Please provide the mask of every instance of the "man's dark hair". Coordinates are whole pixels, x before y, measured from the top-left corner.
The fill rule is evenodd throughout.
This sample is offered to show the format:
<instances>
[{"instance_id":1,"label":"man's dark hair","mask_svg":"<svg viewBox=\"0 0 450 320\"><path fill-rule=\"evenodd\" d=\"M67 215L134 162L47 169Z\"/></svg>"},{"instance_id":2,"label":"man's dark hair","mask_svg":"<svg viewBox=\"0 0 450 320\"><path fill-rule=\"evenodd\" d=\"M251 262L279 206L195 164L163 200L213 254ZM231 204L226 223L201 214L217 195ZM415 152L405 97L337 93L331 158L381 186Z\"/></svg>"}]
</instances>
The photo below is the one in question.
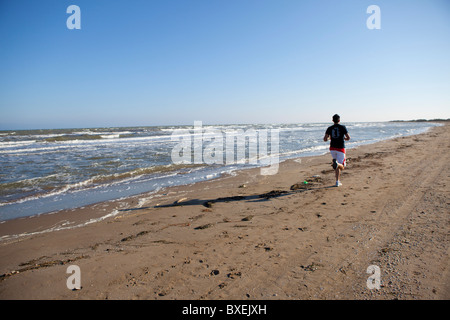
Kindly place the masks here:
<instances>
[{"instance_id":1,"label":"man's dark hair","mask_svg":"<svg viewBox=\"0 0 450 320\"><path fill-rule=\"evenodd\" d=\"M333 119L334 124L335 123L338 123L340 120L340 116L337 114L335 114L332 119Z\"/></svg>"}]
</instances>

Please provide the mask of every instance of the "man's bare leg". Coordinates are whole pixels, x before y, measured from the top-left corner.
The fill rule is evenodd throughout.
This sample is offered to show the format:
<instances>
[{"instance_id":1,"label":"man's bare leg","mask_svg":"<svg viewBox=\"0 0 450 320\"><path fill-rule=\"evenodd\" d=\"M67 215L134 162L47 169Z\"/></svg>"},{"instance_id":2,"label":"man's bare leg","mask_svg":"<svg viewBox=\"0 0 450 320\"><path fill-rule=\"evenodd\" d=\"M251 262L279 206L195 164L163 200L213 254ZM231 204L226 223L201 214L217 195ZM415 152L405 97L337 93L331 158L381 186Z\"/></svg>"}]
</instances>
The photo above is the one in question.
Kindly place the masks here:
<instances>
[{"instance_id":1,"label":"man's bare leg","mask_svg":"<svg viewBox=\"0 0 450 320\"><path fill-rule=\"evenodd\" d=\"M341 180L340 179L341 170L344 170L344 166L341 164L337 163L337 168L336 166L335 173L336 181L337 183Z\"/></svg>"}]
</instances>

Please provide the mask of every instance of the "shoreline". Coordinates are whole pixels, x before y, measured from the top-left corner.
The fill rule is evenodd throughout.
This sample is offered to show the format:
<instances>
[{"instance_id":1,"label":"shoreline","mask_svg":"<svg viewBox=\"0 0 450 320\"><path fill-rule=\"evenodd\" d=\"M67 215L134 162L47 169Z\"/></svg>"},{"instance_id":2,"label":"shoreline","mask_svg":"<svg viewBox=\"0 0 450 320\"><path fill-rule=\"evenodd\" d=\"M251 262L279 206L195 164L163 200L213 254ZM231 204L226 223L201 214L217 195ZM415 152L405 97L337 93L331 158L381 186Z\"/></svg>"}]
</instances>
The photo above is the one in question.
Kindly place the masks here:
<instances>
[{"instance_id":1,"label":"shoreline","mask_svg":"<svg viewBox=\"0 0 450 320\"><path fill-rule=\"evenodd\" d=\"M141 198L146 199L156 197L162 197L166 194L165 191L177 187L186 188L203 182L219 180L230 176L234 176L245 170L253 170L257 176L263 165L258 167L240 168L231 171L231 173L225 173L213 178L198 181L191 183L162 187L162 188L124 197L92 203L73 208L56 210L56 211L45 212L33 215L14 218L0 221L0 243L6 239L7 240L44 233L63 230L67 230L80 227L110 218L115 216L122 210L127 210L128 206L133 205L137 201L138 203L142 202ZM408 137L422 134L424 133L420 133L406 136L394 137L384 140L367 143L362 143L355 146L347 148L348 151L354 150L363 146L373 145L404 137ZM285 159L280 161L279 166L284 162L294 161L298 162L304 159L329 155L328 149L324 153ZM5 233L7 229L17 230L16 233L9 234ZM448 124L444 121L434 121L444 126ZM430 126L425 133L436 128ZM100 216L93 212L103 212ZM41 220L40 222L34 223L34 219ZM37 224L41 224L39 228L33 227ZM33 228L28 232L27 227ZM24 221L29 218L31 221Z\"/></svg>"},{"instance_id":2,"label":"shoreline","mask_svg":"<svg viewBox=\"0 0 450 320\"><path fill-rule=\"evenodd\" d=\"M173 158L171 163L147 167L141 167L118 173L108 170L100 174L92 172L87 175L79 174L80 181L76 179L78 174L73 172L62 174L57 172L53 175L37 178L21 180L17 183L25 185L31 183L36 192L29 190L22 194L17 191L17 195L11 192L9 201L0 203L1 222L22 217L26 217L45 214L87 206L92 204L130 197L175 185L186 185L199 181L210 180L225 173L235 172L255 166L259 167L264 166L264 160L258 160L256 164L231 163L217 165L197 164L175 164ZM280 126L281 133L286 144L278 155L278 163L285 160L325 154L328 150L327 145L317 139L323 132L318 132L316 128L325 124L311 124L306 126L301 125L297 128L286 125ZM426 130L435 125L428 125L391 127L386 123L379 123L381 128L373 130L373 134L366 135L377 127L377 123L350 123L354 128L356 136L361 136L347 145L349 150L358 146L391 139L397 136L406 136ZM109 161L110 157L86 150L93 158L102 160L88 166L89 170L93 167L101 167L102 161ZM292 148L289 144L298 139L299 132L307 142L311 139L311 134L303 132L312 132L315 140L314 144L303 142ZM63 183L57 187L53 182L48 182L47 178L52 177L49 181L53 179L68 179L66 175L73 176L74 180L70 183ZM13 181L3 185L6 199L11 191L7 188L15 185ZM66 163L55 162L55 166L71 166L70 162ZM27 145L24 149L12 150L13 154L16 150L27 154ZM283 133L285 128L292 132L287 136ZM37 150L43 146L33 145L32 150ZM59 144L56 149L67 147ZM117 150L120 154L122 148L127 148L122 146ZM82 142L79 148L86 148ZM117 132L113 130L111 134L115 136ZM158 136L167 140L167 136ZM46 146L42 149L53 149ZM5 169L10 165L6 162ZM40 170L33 167L29 169ZM367 132L360 128L366 128Z\"/></svg>"},{"instance_id":3,"label":"shoreline","mask_svg":"<svg viewBox=\"0 0 450 320\"><path fill-rule=\"evenodd\" d=\"M192 184L170 187L159 191L39 216L8 220L0 224L0 237L29 231L36 234L0 240L0 299L282 299L420 299L449 298L448 241L445 237L448 227L446 194L449 177L445 172L448 163L449 125L429 129L425 134L395 138L348 149L349 166L342 174L343 187L332 188L334 176L329 154L285 160L280 163L279 172L273 176L262 176L255 172L258 168L240 170L234 174ZM66 270L68 264L78 264L83 272L83 290L71 291L65 287ZM382 271L382 290L373 291L365 288L367 263L379 264ZM407 275L404 279L391 270L396 265ZM443 142L441 159L434 151ZM68 228L60 231L42 232L52 228ZM309 179L310 183L305 187L300 183ZM297 182L299 189L290 190ZM427 277L417 279L417 274ZM411 285L402 289L405 283Z\"/></svg>"}]
</instances>

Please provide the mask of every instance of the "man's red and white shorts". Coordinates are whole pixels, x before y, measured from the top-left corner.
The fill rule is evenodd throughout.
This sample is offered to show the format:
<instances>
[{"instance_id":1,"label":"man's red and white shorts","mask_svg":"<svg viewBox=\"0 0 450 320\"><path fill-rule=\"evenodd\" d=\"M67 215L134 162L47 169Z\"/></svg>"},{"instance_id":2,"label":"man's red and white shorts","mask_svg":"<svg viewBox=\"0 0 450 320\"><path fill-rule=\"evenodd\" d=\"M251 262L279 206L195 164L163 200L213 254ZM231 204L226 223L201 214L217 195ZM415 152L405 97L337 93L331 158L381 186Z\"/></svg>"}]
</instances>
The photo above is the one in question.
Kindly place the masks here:
<instances>
[{"instance_id":1,"label":"man's red and white shorts","mask_svg":"<svg viewBox=\"0 0 450 320\"><path fill-rule=\"evenodd\" d=\"M336 148L330 147L330 152L333 159L336 159L337 162L345 167L346 165L346 157L345 148Z\"/></svg>"}]
</instances>

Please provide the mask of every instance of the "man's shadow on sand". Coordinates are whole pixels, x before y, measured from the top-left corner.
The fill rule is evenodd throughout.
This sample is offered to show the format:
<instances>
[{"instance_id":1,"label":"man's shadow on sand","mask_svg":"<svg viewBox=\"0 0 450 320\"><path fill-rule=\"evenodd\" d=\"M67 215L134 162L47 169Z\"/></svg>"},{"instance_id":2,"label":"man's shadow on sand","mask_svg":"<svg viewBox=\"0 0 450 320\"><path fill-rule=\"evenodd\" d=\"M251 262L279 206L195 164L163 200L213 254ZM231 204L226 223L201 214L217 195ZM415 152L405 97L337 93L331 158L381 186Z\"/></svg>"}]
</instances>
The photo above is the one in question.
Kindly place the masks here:
<instances>
[{"instance_id":1,"label":"man's shadow on sand","mask_svg":"<svg viewBox=\"0 0 450 320\"><path fill-rule=\"evenodd\" d=\"M311 190L316 190L333 188L336 186L301 186L298 188L293 190L294 184L291 188L291 191L279 190L273 190L269 192L261 194L242 196L237 196L221 197L213 199L195 199L187 200L181 199L172 203L168 204L151 206L136 208L122 209L118 211L131 211L148 209L155 208L162 208L184 206L192 206L199 205L203 206L207 208L211 208L214 203L224 203L235 201L260 202L270 201L270 199L274 198L278 198L299 193Z\"/></svg>"}]
</instances>

